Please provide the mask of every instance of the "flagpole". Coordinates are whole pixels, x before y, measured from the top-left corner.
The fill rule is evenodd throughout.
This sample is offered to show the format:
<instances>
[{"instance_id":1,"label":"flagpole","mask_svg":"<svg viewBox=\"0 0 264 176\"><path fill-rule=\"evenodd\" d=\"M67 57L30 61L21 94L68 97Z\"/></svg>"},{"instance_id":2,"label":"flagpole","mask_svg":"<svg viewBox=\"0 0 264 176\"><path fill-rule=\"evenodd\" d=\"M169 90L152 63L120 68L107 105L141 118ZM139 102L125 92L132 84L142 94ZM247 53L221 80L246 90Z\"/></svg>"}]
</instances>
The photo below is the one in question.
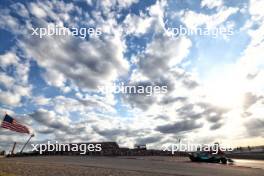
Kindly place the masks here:
<instances>
[{"instance_id":1,"label":"flagpole","mask_svg":"<svg viewBox=\"0 0 264 176\"><path fill-rule=\"evenodd\" d=\"M16 142L14 142L11 153L11 155L14 155L14 151L16 146Z\"/></svg>"},{"instance_id":2,"label":"flagpole","mask_svg":"<svg viewBox=\"0 0 264 176\"><path fill-rule=\"evenodd\" d=\"M29 138L22 148L20 152L21 155L24 149L31 139L33 136L34 138L34 134L31 134L30 138Z\"/></svg>"}]
</instances>

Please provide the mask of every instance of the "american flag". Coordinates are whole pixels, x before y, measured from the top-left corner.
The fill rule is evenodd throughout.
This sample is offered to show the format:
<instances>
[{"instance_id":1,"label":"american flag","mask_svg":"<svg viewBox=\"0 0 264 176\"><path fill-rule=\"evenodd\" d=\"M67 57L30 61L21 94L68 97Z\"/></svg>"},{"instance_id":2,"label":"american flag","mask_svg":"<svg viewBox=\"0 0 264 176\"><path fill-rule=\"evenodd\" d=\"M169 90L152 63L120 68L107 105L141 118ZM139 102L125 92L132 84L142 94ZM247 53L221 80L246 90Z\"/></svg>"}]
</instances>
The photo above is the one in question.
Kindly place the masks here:
<instances>
[{"instance_id":1,"label":"american flag","mask_svg":"<svg viewBox=\"0 0 264 176\"><path fill-rule=\"evenodd\" d=\"M6 114L1 125L1 127L14 131L21 133L28 133L28 134L30 133L28 128L25 126L19 123L14 119L10 116Z\"/></svg>"}]
</instances>

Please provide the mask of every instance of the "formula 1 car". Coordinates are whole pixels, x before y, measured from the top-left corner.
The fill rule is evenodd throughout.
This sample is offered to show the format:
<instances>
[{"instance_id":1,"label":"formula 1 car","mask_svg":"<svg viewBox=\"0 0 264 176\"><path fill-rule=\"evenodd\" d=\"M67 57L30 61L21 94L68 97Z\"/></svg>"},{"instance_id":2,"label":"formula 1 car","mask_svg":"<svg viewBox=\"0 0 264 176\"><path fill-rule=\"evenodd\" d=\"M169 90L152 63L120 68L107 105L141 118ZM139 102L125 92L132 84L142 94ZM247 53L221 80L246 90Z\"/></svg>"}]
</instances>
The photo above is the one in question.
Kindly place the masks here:
<instances>
[{"instance_id":1,"label":"formula 1 car","mask_svg":"<svg viewBox=\"0 0 264 176\"><path fill-rule=\"evenodd\" d=\"M218 163L227 164L227 162L233 162L233 160L229 158L228 159L225 155L211 154L207 152L202 152L204 151L200 152L189 153L189 157L192 162L201 162Z\"/></svg>"}]
</instances>

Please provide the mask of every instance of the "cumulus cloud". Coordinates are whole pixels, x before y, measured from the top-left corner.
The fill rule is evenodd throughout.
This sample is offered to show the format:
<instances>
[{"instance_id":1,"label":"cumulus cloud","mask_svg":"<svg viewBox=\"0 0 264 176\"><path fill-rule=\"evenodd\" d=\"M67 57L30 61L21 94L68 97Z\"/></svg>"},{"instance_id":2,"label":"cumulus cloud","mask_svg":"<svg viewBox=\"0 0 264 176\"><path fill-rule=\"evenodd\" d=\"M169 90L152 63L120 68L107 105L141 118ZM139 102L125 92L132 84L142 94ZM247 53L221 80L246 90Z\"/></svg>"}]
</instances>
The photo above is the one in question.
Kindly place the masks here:
<instances>
[{"instance_id":1,"label":"cumulus cloud","mask_svg":"<svg viewBox=\"0 0 264 176\"><path fill-rule=\"evenodd\" d=\"M30 3L29 8L30 13L34 15L39 18L43 18L47 16L47 12L46 14L45 10L42 9L38 4L34 3Z\"/></svg>"},{"instance_id":2,"label":"cumulus cloud","mask_svg":"<svg viewBox=\"0 0 264 176\"><path fill-rule=\"evenodd\" d=\"M98 127L94 126L93 125L93 130L97 133L103 137L107 140L116 141L119 137L124 136L131 137L131 133L132 134L128 129L99 129Z\"/></svg>"},{"instance_id":3,"label":"cumulus cloud","mask_svg":"<svg viewBox=\"0 0 264 176\"><path fill-rule=\"evenodd\" d=\"M3 104L11 106L18 106L20 105L21 97L19 94L17 94L7 91L1 91L0 89L0 102Z\"/></svg>"},{"instance_id":4,"label":"cumulus cloud","mask_svg":"<svg viewBox=\"0 0 264 176\"><path fill-rule=\"evenodd\" d=\"M8 52L2 55L0 55L0 63L1 67L5 68L6 67L12 65L17 65L18 61L18 59L15 53L11 52Z\"/></svg>"},{"instance_id":5,"label":"cumulus cloud","mask_svg":"<svg viewBox=\"0 0 264 176\"><path fill-rule=\"evenodd\" d=\"M148 144L148 145L156 142L160 142L162 140L162 136L154 135L156 136L148 137L139 138L136 140L136 144L141 145Z\"/></svg>"},{"instance_id":6,"label":"cumulus cloud","mask_svg":"<svg viewBox=\"0 0 264 176\"><path fill-rule=\"evenodd\" d=\"M27 55L27 57L36 60L40 67L43 67L46 71L43 76L47 83L54 86L63 88L67 80L83 88L95 88L100 84L105 82L114 80L128 69L128 64L126 60L123 56L123 54L125 47L120 34L117 32L108 36L102 36L102 38L92 38L88 41L79 39L78 37L66 36L62 36L56 37L52 36L48 36L41 39L36 36L23 36L21 41L19 43ZM74 7L72 3L67 3L61 2L57 4L50 2L46 2L42 3L38 2L29 4L30 11L36 18L30 23L38 26L36 27L45 27L51 24L48 19L54 20L54 24L59 24L63 26L63 23L79 26L76 22L76 19L87 18L79 21L88 21L92 20L89 15L84 14L80 8ZM73 11L80 15L72 20L65 18ZM100 25L106 24L109 22L100 19L97 24ZM29 30L28 26L24 26ZM78 59L78 63L74 61ZM54 49L53 46L57 46Z\"/></svg>"},{"instance_id":7,"label":"cumulus cloud","mask_svg":"<svg viewBox=\"0 0 264 176\"><path fill-rule=\"evenodd\" d=\"M201 3L201 7L208 7L209 9L218 8L222 6L223 5L223 1L221 0L202 0Z\"/></svg>"},{"instance_id":8,"label":"cumulus cloud","mask_svg":"<svg viewBox=\"0 0 264 176\"><path fill-rule=\"evenodd\" d=\"M0 72L0 87L0 98L0 102L2 105L13 106L13 107L17 106L21 106L21 101L23 97L29 97L31 94L32 87L28 83L28 78L29 66L27 62L23 62L17 55L14 51L9 51L4 54L0 56L0 61L1 65L0 67L5 72ZM10 72L10 69L12 69L12 72Z\"/></svg>"},{"instance_id":9,"label":"cumulus cloud","mask_svg":"<svg viewBox=\"0 0 264 176\"><path fill-rule=\"evenodd\" d=\"M191 120L184 120L182 121L176 122L172 124L162 125L163 126L158 126L156 129L162 133L180 133L190 131L195 129L200 128L204 125L200 123L195 122L197 121Z\"/></svg>"},{"instance_id":10,"label":"cumulus cloud","mask_svg":"<svg viewBox=\"0 0 264 176\"><path fill-rule=\"evenodd\" d=\"M241 73L244 74L254 82L254 80L258 80L262 75L261 71L262 69L259 70L257 69L263 67L264 63L262 57L263 59L263 52L260 52L263 50L264 44L263 40L261 39L264 35L263 31L264 27L263 22L264 18L264 14L263 11L259 10L260 8L264 6L264 5L263 1L255 0L253 0L249 2L249 13L251 17L250 18L242 29L242 30L246 30L249 35L251 39L249 43L243 52L243 54L239 60L238 64L241 70ZM257 87L263 86L259 84L253 86Z\"/></svg>"},{"instance_id":11,"label":"cumulus cloud","mask_svg":"<svg viewBox=\"0 0 264 176\"><path fill-rule=\"evenodd\" d=\"M15 81L12 77L2 73L0 73L0 84L5 87L8 88L12 87Z\"/></svg>"},{"instance_id":12,"label":"cumulus cloud","mask_svg":"<svg viewBox=\"0 0 264 176\"><path fill-rule=\"evenodd\" d=\"M44 109L40 109L29 115L36 121L39 122L39 123L51 128L64 131L67 131L69 126L69 119L67 117L59 116L55 113L51 111L48 111Z\"/></svg>"},{"instance_id":13,"label":"cumulus cloud","mask_svg":"<svg viewBox=\"0 0 264 176\"><path fill-rule=\"evenodd\" d=\"M29 16L29 12L25 5L21 3L17 2L19 3L12 4L11 7L15 12L17 14L21 16L21 17L28 18Z\"/></svg>"},{"instance_id":14,"label":"cumulus cloud","mask_svg":"<svg viewBox=\"0 0 264 176\"><path fill-rule=\"evenodd\" d=\"M216 130L222 127L224 125L221 123L217 123L213 124L210 128L210 130Z\"/></svg>"},{"instance_id":15,"label":"cumulus cloud","mask_svg":"<svg viewBox=\"0 0 264 176\"><path fill-rule=\"evenodd\" d=\"M153 79L161 77L165 72L166 71L180 63L187 55L191 46L191 42L188 38L182 37L175 39L173 39L169 37L163 36L159 36L154 39L146 48L144 55L142 57L139 62L139 68L143 73L145 75Z\"/></svg>"},{"instance_id":16,"label":"cumulus cloud","mask_svg":"<svg viewBox=\"0 0 264 176\"><path fill-rule=\"evenodd\" d=\"M264 5L263 1L259 0L250 0L249 3L249 11L252 16L253 20L263 20L264 14L262 9L264 6Z\"/></svg>"},{"instance_id":17,"label":"cumulus cloud","mask_svg":"<svg viewBox=\"0 0 264 176\"><path fill-rule=\"evenodd\" d=\"M160 103L165 105L173 103L179 101L184 102L189 98L185 97L172 97L168 96L170 97L164 97Z\"/></svg>"},{"instance_id":18,"label":"cumulus cloud","mask_svg":"<svg viewBox=\"0 0 264 176\"><path fill-rule=\"evenodd\" d=\"M43 96L35 96L32 101L33 101L34 104L39 105L46 105L50 104L51 100L50 98L47 98Z\"/></svg>"},{"instance_id":19,"label":"cumulus cloud","mask_svg":"<svg viewBox=\"0 0 264 176\"><path fill-rule=\"evenodd\" d=\"M204 25L208 28L211 29L215 28L226 22L229 17L237 12L238 12L239 9L234 7L223 7L222 9L211 15L200 13L199 13L192 11L185 11L181 17L181 21L189 28L191 29L195 29Z\"/></svg>"},{"instance_id":20,"label":"cumulus cloud","mask_svg":"<svg viewBox=\"0 0 264 176\"><path fill-rule=\"evenodd\" d=\"M132 34L138 36L139 36L146 33L150 28L152 24L153 20L153 18L144 16L139 16L132 14L128 14L130 15L127 15L125 20L124 21L124 31L128 34Z\"/></svg>"},{"instance_id":21,"label":"cumulus cloud","mask_svg":"<svg viewBox=\"0 0 264 176\"><path fill-rule=\"evenodd\" d=\"M163 1L157 1L155 4L148 8L149 15L145 15L141 14L139 16L133 15L132 16L128 15L124 22L129 28L128 34L140 35L148 32L150 29L155 31L155 35L145 48L143 52L138 54L137 56L137 68L133 70L130 83L133 84L140 84L144 82L148 82L151 84L163 85L167 86L169 91L174 88L174 82L171 70L172 69L178 66L189 53L192 44L191 40L185 37L180 37L175 39L168 36L164 35L164 10L167 4ZM142 96L139 95L135 96L128 96L124 97L125 102L127 102L133 107L137 107L143 110L147 110L152 105L159 101L160 97L158 98L154 95L150 97ZM195 88L198 84L189 77L188 79L186 73L185 76L187 77L180 80L186 87L191 88ZM131 21L132 19L132 23L127 23ZM137 27L133 24L135 23ZM174 79L181 78L179 77Z\"/></svg>"},{"instance_id":22,"label":"cumulus cloud","mask_svg":"<svg viewBox=\"0 0 264 176\"><path fill-rule=\"evenodd\" d=\"M106 12L108 12L112 9L110 8L118 8L123 9L123 8L125 9L132 5L133 4L138 2L138 0L108 0L104 1L101 1L97 2L97 5L101 6L101 8ZM92 2L88 1L88 4L92 5Z\"/></svg>"},{"instance_id":23,"label":"cumulus cloud","mask_svg":"<svg viewBox=\"0 0 264 176\"><path fill-rule=\"evenodd\" d=\"M246 127L249 135L252 136L258 136L263 137L264 135L264 130L263 128L264 124L264 120L262 119L256 118L254 119L250 119L250 121L246 122Z\"/></svg>"},{"instance_id":24,"label":"cumulus cloud","mask_svg":"<svg viewBox=\"0 0 264 176\"><path fill-rule=\"evenodd\" d=\"M247 110L247 109L258 101L259 97L249 92L245 94L243 107L244 107L245 110Z\"/></svg>"},{"instance_id":25,"label":"cumulus cloud","mask_svg":"<svg viewBox=\"0 0 264 176\"><path fill-rule=\"evenodd\" d=\"M124 47L120 38L114 37L107 38L103 40L97 39L92 39L88 42L76 38L70 37L52 38L54 37L46 37L45 39L33 38L28 39L22 42L21 45L25 50L29 57L36 59L37 63L46 70L45 77L48 82L49 83L55 86L63 86L66 80L71 81L82 88L89 88L94 89L108 81L114 81L120 73L124 73L128 68L128 63L123 57ZM78 58L78 62L74 61ZM56 48L51 47L56 45ZM53 50L53 53L48 51Z\"/></svg>"},{"instance_id":26,"label":"cumulus cloud","mask_svg":"<svg viewBox=\"0 0 264 176\"><path fill-rule=\"evenodd\" d=\"M34 37L29 35L19 36L22 38L19 42L20 47L24 50L27 55L27 57L36 60L39 65L45 69L43 76L47 83L54 86L59 87L64 90L66 82L72 83L86 89L95 89L98 85L113 81L119 76L128 70L128 63L124 57L125 46L121 35L117 32L108 36L104 36L101 38L90 39L89 42L78 38L69 36L67 37L53 37L49 36L42 40L37 37ZM61 2L56 5L51 2L46 2L42 3L38 2L34 3L33 2L28 4L29 11L35 18L31 21L27 21L26 25L22 25L24 28L29 30L31 26L37 24L43 27L48 25L47 20L51 19L60 24L67 21L67 23L75 23L74 18L72 22L71 20L63 18L68 15L70 11L75 10L79 13L80 9L74 8L72 3L67 3ZM17 4L12 7L25 10L21 4ZM128 5L136 1L130 1L125 3ZM10 57L13 55L7 55L4 57ZM103 21L98 23L101 24L105 22ZM55 48L51 47L53 46L58 46ZM75 62L78 58L79 62ZM17 21L15 24L19 24ZM10 17L15 18L9 15Z\"/></svg>"}]
</instances>

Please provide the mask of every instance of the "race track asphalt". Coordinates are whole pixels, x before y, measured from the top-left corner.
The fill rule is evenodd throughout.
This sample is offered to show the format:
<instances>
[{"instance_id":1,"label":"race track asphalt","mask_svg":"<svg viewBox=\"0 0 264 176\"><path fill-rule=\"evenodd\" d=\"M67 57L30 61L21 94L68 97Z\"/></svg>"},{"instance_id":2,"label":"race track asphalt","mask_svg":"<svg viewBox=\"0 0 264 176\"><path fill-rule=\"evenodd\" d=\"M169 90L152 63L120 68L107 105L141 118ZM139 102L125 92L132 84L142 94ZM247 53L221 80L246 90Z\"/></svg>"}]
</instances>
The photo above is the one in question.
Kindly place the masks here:
<instances>
[{"instance_id":1,"label":"race track asphalt","mask_svg":"<svg viewBox=\"0 0 264 176\"><path fill-rule=\"evenodd\" d=\"M264 170L259 168L252 168L235 164L229 165L206 163L194 163L189 161L188 158L170 157L158 157L154 156L144 157L100 157L78 156L38 156L34 157L27 157L5 158L0 158L0 172L11 173L18 175L26 175L45 176L54 174L65 175L65 176L72 175L106 175L111 176L118 175L135 175L154 176L158 175L193 176L264 176Z\"/></svg>"}]
</instances>

